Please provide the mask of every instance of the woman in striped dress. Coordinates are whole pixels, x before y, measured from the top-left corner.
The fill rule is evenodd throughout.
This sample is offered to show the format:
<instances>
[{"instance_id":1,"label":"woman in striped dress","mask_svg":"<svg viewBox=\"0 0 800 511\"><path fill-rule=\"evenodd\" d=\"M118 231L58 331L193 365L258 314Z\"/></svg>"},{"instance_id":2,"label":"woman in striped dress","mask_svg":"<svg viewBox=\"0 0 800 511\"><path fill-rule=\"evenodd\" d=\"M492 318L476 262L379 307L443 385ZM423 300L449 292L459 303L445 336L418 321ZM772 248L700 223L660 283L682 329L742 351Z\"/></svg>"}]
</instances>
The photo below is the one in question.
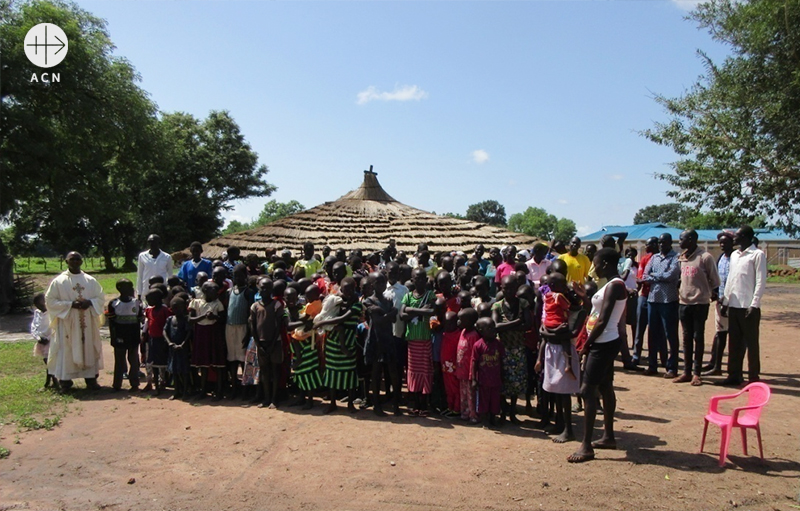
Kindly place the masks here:
<instances>
[{"instance_id":1,"label":"woman in striped dress","mask_svg":"<svg viewBox=\"0 0 800 511\"><path fill-rule=\"evenodd\" d=\"M331 413L337 408L336 401L336 394L338 390L348 390L348 409L352 414L357 411L353 403L355 396L355 391L358 385L356 344L357 326L361 316L362 307L355 294L355 279L348 277L341 280L339 295L343 302L340 309L341 315L315 324L317 328L332 325L337 326L328 335L325 342L325 371L324 384L329 390L330 405L322 412L326 414Z\"/></svg>"},{"instance_id":2,"label":"woman in striped dress","mask_svg":"<svg viewBox=\"0 0 800 511\"><path fill-rule=\"evenodd\" d=\"M432 392L433 382L433 369L431 332L429 319L434 313L435 295L428 287L427 274L423 268L416 268L413 273L414 291L405 295L402 302L400 317L406 324L406 339L408 343L408 364L407 383L409 392L414 395L414 407L411 415L427 416L427 396Z\"/></svg>"}]
</instances>

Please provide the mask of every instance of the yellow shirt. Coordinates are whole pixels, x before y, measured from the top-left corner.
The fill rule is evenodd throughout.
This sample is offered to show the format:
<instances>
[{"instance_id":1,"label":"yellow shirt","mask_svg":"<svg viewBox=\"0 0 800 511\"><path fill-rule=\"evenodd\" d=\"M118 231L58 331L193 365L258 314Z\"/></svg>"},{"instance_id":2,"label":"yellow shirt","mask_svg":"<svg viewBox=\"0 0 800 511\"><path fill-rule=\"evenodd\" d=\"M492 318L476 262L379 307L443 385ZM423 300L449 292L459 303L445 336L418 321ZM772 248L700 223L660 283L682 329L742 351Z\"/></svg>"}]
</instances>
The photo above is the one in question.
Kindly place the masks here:
<instances>
[{"instance_id":1,"label":"yellow shirt","mask_svg":"<svg viewBox=\"0 0 800 511\"><path fill-rule=\"evenodd\" d=\"M591 264L591 262L586 255L580 253L575 257L571 256L568 252L559 256L559 259L564 261L568 265L567 279L568 283L577 282L584 285L588 277Z\"/></svg>"},{"instance_id":2,"label":"yellow shirt","mask_svg":"<svg viewBox=\"0 0 800 511\"><path fill-rule=\"evenodd\" d=\"M304 273L305 277L310 279L314 273L320 273L322 268L322 262L318 261L317 259L312 257L312 259L308 260L298 260L294 265L292 275L297 275L298 268L304 268L305 272Z\"/></svg>"}]
</instances>

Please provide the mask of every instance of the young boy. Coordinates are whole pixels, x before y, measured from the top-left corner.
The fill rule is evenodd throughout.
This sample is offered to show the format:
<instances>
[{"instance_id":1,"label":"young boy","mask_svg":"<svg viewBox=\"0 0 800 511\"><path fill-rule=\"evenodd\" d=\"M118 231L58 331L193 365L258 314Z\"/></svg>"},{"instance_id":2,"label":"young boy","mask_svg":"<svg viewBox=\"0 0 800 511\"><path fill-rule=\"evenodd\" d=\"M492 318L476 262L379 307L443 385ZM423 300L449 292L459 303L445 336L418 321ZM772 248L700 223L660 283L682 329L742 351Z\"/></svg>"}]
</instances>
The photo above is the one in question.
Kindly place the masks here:
<instances>
[{"instance_id":1,"label":"young boy","mask_svg":"<svg viewBox=\"0 0 800 511\"><path fill-rule=\"evenodd\" d=\"M249 341L248 328L249 311L255 300L255 294L247 286L247 267L240 263L235 266L233 272L233 279L234 287L227 291L227 321L225 325L225 332L227 352L227 361L232 390L231 398L236 398L240 390L239 369L243 367L247 342Z\"/></svg>"},{"instance_id":2,"label":"young boy","mask_svg":"<svg viewBox=\"0 0 800 511\"><path fill-rule=\"evenodd\" d=\"M385 416L380 399L380 385L384 366L388 366L389 375L393 394L393 411L396 416L400 414L399 404L400 398L400 380L397 369L397 355L393 332L394 323L397 319L398 311L391 300L385 297L385 293L387 282L386 276L379 272L372 272L369 277L370 285L373 291L371 296L364 299L362 304L366 318L370 325L365 349L365 363L372 368L370 376L373 399L373 412L379 416Z\"/></svg>"},{"instance_id":3,"label":"young boy","mask_svg":"<svg viewBox=\"0 0 800 511\"><path fill-rule=\"evenodd\" d=\"M143 320L143 313L140 303L134 299L135 291L133 284L130 280L124 278L117 281L116 288L120 295L108 303L106 315L108 321L111 344L114 350L114 366L113 391L120 391L124 373L128 372L128 377L132 391L139 391L139 370L140 362L138 349L141 324Z\"/></svg>"},{"instance_id":4,"label":"young boy","mask_svg":"<svg viewBox=\"0 0 800 511\"><path fill-rule=\"evenodd\" d=\"M497 422L495 416L501 413L502 365L504 354L504 348L497 336L495 322L490 318L480 318L476 324L476 329L482 338L474 344L472 355L473 360L470 380L473 388L478 390L478 407L477 411L482 417L485 426L495 426Z\"/></svg>"},{"instance_id":5,"label":"young boy","mask_svg":"<svg viewBox=\"0 0 800 511\"><path fill-rule=\"evenodd\" d=\"M169 304L173 315L168 318L164 330L164 335L169 347L169 357L168 368L174 379L175 385L175 391L170 400L182 398L187 399L190 393L190 386L189 351L191 343L192 333L188 319L188 304L183 298L174 297Z\"/></svg>"},{"instance_id":6,"label":"young boy","mask_svg":"<svg viewBox=\"0 0 800 511\"><path fill-rule=\"evenodd\" d=\"M49 315L46 306L44 293L39 293L33 297L33 303L35 307L34 314L30 329L32 337L38 342L34 346L34 356L42 357L46 367L49 353L49 345L52 334ZM49 388L52 381L53 388L57 388L57 382L54 375L50 375L46 369L46 379L44 388Z\"/></svg>"},{"instance_id":7,"label":"young boy","mask_svg":"<svg viewBox=\"0 0 800 511\"><path fill-rule=\"evenodd\" d=\"M160 395L161 390L165 389L166 377L169 355L169 347L164 336L164 329L168 317L172 314L169 308L163 304L164 295L161 290L154 288L148 291L145 297L148 305L145 314L147 325L148 363L150 363L153 371L153 381L155 388L155 395Z\"/></svg>"},{"instance_id":8,"label":"young boy","mask_svg":"<svg viewBox=\"0 0 800 511\"><path fill-rule=\"evenodd\" d=\"M258 355L260 374L260 382L262 386L263 400L257 407L261 408L276 409L281 365L283 361L283 348L281 340L281 328L285 326L286 319L284 307L282 302L273 298L273 280L263 276L259 281L260 300L252 305L250 311L250 326L253 337L258 347Z\"/></svg>"}]
</instances>

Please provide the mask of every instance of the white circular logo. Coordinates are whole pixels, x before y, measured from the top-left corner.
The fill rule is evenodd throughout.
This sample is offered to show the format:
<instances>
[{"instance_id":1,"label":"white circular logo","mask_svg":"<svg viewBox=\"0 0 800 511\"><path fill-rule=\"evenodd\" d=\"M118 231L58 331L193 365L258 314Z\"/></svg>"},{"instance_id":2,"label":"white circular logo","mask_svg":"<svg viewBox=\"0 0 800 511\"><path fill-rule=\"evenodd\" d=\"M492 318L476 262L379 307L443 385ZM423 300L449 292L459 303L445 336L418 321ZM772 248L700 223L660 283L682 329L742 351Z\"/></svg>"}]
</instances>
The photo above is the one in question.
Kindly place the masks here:
<instances>
[{"instance_id":1,"label":"white circular logo","mask_svg":"<svg viewBox=\"0 0 800 511\"><path fill-rule=\"evenodd\" d=\"M68 51L68 40L63 30L56 25L49 23L40 23L29 30L24 41L24 47L26 55L31 62L35 65L42 68L49 68L57 65L62 62Z\"/></svg>"}]
</instances>

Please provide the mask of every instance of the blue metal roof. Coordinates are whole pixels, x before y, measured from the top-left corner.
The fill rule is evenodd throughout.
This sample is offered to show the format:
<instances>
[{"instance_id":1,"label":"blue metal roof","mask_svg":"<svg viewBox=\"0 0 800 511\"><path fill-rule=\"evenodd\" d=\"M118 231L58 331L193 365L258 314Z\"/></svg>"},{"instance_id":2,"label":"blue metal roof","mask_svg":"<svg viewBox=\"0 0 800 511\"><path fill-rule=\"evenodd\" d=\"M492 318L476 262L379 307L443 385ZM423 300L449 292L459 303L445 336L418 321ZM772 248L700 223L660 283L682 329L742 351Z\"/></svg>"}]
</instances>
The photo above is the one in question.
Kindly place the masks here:
<instances>
[{"instance_id":1,"label":"blue metal roof","mask_svg":"<svg viewBox=\"0 0 800 511\"><path fill-rule=\"evenodd\" d=\"M627 240L632 241L645 241L651 237L658 237L664 233L670 233L675 241L678 239L682 230L670 227L665 224L664 223L649 223L625 226L607 226L596 232L581 236L582 242L598 242L604 234L619 232L628 232ZM791 241L795 240L780 229L753 229L760 241L766 241L770 242L779 241ZM697 230L699 241L716 241L719 230ZM725 230L735 231L737 228L730 228Z\"/></svg>"}]
</instances>

